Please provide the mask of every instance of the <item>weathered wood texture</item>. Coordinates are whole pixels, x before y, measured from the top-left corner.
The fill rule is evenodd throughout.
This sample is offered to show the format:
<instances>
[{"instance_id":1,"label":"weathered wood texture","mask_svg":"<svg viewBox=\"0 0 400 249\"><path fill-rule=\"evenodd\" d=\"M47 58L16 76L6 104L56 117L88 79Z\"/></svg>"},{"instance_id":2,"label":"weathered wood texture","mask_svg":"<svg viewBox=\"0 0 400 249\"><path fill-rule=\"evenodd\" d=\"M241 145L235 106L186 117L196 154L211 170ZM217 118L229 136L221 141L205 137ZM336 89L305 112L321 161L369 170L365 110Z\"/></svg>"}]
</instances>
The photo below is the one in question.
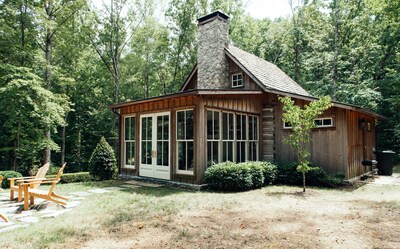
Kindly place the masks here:
<instances>
[{"instance_id":1,"label":"weathered wood texture","mask_svg":"<svg viewBox=\"0 0 400 249\"><path fill-rule=\"evenodd\" d=\"M206 111L209 110L220 110L229 112L233 112L256 115L261 119L262 107L262 95L247 95L245 93L238 95L202 95L199 100L199 109L198 113L200 126L197 130L198 134L198 141L196 142L197 146L196 153L198 159L197 164L198 179L202 181L204 177L204 173L207 167L207 159L206 126L207 128ZM259 130L259 136L261 140L261 126Z\"/></svg>"},{"instance_id":2,"label":"weathered wood texture","mask_svg":"<svg viewBox=\"0 0 400 249\"><path fill-rule=\"evenodd\" d=\"M356 112L349 110L346 111L347 121L347 125L348 141L347 139L348 146L347 150L348 164L348 170L346 173L346 178L350 179L358 176L366 172L367 169L360 163L364 160L369 160L374 158L373 149L375 146L375 118ZM362 120L366 125L364 129L361 124ZM368 122L369 124L369 130L368 127Z\"/></svg>"},{"instance_id":3,"label":"weathered wood texture","mask_svg":"<svg viewBox=\"0 0 400 249\"><path fill-rule=\"evenodd\" d=\"M322 117L329 117L333 118L333 127L325 128L317 128L312 130L311 140L307 147L311 153L310 161L319 166L320 166L330 173L341 172L346 173L347 165L347 134L346 115L345 110L333 107L323 113ZM282 103L278 102L275 114L276 118L275 122L276 128L275 136L276 158L277 161L293 161L297 160L297 152L283 141L292 133L291 129L284 129L282 119ZM297 100L296 103L300 105L306 104L306 102Z\"/></svg>"},{"instance_id":4,"label":"weathered wood texture","mask_svg":"<svg viewBox=\"0 0 400 249\"><path fill-rule=\"evenodd\" d=\"M140 150L140 119L141 115L161 112L170 111L171 115L170 126L170 146L171 144L170 153L171 180L176 181L195 184L198 182L196 174L188 176L186 175L181 175L176 172L176 111L184 109L194 109L196 114L196 108L198 100L198 96L184 96L175 98L150 101L143 103L134 104L127 106L121 107L121 115L120 130L123 130L123 117L133 115L136 117L136 122L135 126L136 130L135 163L136 161L135 169L120 167L124 164L123 160L124 154L124 145L121 138L120 146L121 150L119 158L119 170L120 174L130 176L139 176ZM194 163L196 166L196 154L194 157ZM197 118L195 113L195 128ZM122 137L122 132L120 136Z\"/></svg>"},{"instance_id":5,"label":"weathered wood texture","mask_svg":"<svg viewBox=\"0 0 400 249\"><path fill-rule=\"evenodd\" d=\"M244 83L243 87L239 87L234 89L247 90L262 90L254 81L251 77L244 72L234 61L228 58L229 72L229 81L233 80L232 79L232 75L234 74L241 73L243 74Z\"/></svg>"}]
</instances>

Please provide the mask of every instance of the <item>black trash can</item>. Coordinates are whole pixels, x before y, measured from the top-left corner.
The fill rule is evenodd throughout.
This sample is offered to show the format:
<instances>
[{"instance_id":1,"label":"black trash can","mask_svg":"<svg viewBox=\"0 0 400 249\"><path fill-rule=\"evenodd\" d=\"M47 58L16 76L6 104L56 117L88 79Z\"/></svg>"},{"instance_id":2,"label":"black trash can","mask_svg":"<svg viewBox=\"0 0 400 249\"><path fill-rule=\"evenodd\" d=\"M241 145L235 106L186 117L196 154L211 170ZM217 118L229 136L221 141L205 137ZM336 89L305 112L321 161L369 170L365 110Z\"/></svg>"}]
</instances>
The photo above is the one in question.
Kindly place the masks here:
<instances>
[{"instance_id":1,"label":"black trash can","mask_svg":"<svg viewBox=\"0 0 400 249\"><path fill-rule=\"evenodd\" d=\"M393 174L393 164L395 152L391 151L383 151L379 152L376 152L376 156L378 163L378 174L383 175L387 175L389 176Z\"/></svg>"}]
</instances>

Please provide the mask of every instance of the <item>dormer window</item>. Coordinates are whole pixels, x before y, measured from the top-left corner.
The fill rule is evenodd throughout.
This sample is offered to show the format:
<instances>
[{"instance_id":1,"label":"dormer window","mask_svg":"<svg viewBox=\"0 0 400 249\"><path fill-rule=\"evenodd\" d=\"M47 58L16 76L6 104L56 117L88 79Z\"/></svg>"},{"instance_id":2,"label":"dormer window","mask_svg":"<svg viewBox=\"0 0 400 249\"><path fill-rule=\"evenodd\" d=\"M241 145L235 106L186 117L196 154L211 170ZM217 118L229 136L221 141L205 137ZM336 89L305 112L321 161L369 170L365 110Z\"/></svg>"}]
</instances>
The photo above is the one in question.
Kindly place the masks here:
<instances>
[{"instance_id":1,"label":"dormer window","mask_svg":"<svg viewBox=\"0 0 400 249\"><path fill-rule=\"evenodd\" d=\"M236 73L238 74L233 74L232 77L232 88L243 87L243 74L241 73Z\"/></svg>"}]
</instances>

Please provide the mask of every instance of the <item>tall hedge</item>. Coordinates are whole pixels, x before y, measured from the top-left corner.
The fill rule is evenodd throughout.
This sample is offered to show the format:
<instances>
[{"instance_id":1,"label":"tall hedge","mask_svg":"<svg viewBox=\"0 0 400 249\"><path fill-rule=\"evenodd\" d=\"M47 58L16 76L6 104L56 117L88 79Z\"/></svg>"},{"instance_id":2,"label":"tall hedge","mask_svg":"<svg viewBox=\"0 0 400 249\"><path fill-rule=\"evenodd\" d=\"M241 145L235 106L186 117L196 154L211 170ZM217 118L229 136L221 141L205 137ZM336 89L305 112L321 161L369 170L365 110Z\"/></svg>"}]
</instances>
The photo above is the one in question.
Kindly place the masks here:
<instances>
[{"instance_id":1,"label":"tall hedge","mask_svg":"<svg viewBox=\"0 0 400 249\"><path fill-rule=\"evenodd\" d=\"M96 147L91 156L89 163L89 171L91 176L96 180L107 180L112 179L116 177L118 172L115 154L111 146L107 142L104 137L102 137Z\"/></svg>"}]
</instances>

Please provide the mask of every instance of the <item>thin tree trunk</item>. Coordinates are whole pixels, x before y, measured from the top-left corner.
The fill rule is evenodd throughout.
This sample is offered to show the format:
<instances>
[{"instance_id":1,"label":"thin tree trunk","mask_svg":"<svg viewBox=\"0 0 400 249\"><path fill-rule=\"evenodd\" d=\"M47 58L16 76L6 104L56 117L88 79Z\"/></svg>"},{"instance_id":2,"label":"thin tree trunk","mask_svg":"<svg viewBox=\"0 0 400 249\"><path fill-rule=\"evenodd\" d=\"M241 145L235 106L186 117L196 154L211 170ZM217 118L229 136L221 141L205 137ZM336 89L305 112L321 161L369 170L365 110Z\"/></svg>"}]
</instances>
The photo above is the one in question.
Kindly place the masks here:
<instances>
[{"instance_id":1,"label":"thin tree trunk","mask_svg":"<svg viewBox=\"0 0 400 249\"><path fill-rule=\"evenodd\" d=\"M45 82L47 87L47 91L51 89L51 79L52 73L51 69L52 61L51 62L52 54L52 37L51 30L48 29L46 32L45 49L45 57L46 61L45 74ZM51 158L51 151L48 145L45 149L43 162L45 163L50 162ZM51 19L52 13L52 2L50 1L45 5L45 9L49 19ZM45 139L48 141L52 140L51 139L51 134L50 127L46 127L45 135Z\"/></svg>"},{"instance_id":2,"label":"thin tree trunk","mask_svg":"<svg viewBox=\"0 0 400 249\"><path fill-rule=\"evenodd\" d=\"M13 170L16 171L17 171L18 163L17 159L18 157L19 142L20 138L20 128L21 126L19 122L17 125L17 131L14 142L13 155Z\"/></svg>"},{"instance_id":3,"label":"thin tree trunk","mask_svg":"<svg viewBox=\"0 0 400 249\"><path fill-rule=\"evenodd\" d=\"M61 165L63 165L65 161L65 143L66 145L65 139L66 135L65 137L66 131L66 125L62 127L61 136L62 140L61 151ZM67 116L66 114L65 121L66 123L67 117Z\"/></svg>"},{"instance_id":4,"label":"thin tree trunk","mask_svg":"<svg viewBox=\"0 0 400 249\"><path fill-rule=\"evenodd\" d=\"M334 49L333 68L332 72L333 88L332 99L335 100L337 99L338 81L338 66L339 46L340 39L339 32L339 23L338 4L338 0L334 0L333 2L334 8L334 18L335 30Z\"/></svg>"}]
</instances>

